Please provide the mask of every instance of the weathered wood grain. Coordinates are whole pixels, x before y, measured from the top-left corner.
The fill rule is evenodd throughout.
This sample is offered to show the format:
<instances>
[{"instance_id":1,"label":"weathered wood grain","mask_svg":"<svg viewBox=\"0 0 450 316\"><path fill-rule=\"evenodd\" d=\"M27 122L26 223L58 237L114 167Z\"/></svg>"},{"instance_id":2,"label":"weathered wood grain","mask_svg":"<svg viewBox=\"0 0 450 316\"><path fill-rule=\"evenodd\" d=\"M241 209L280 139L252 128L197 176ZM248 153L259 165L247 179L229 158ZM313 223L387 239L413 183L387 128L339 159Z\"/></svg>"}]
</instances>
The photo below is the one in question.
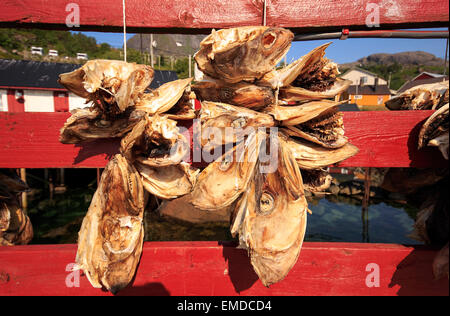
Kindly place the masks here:
<instances>
[{"instance_id":1,"label":"weathered wood grain","mask_svg":"<svg viewBox=\"0 0 450 316\"><path fill-rule=\"evenodd\" d=\"M103 168L111 156L118 152L119 139L104 140L78 145L65 145L58 142L59 131L70 114L66 113L0 113L0 168ZM431 115L431 111L401 111L397 112L344 112L344 121L347 135L350 141L360 149L359 154L341 163L341 167L443 167L448 165L436 148L427 148L421 151L417 151L417 136L423 122ZM192 127L187 123L185 133L187 137L192 131Z\"/></svg>"},{"instance_id":2,"label":"weathered wood grain","mask_svg":"<svg viewBox=\"0 0 450 316\"><path fill-rule=\"evenodd\" d=\"M449 2L437 0L422 0L418 1L402 0L363 0L345 1L327 0L303 1L281 0L268 0L267 19L267 24L290 28L332 28L336 29L349 28L353 29L366 27L368 15L372 12L371 5L377 5L379 12L379 24L385 28L399 26L407 24L414 24L419 25L425 23L430 23L449 20Z\"/></svg>"},{"instance_id":3,"label":"weathered wood grain","mask_svg":"<svg viewBox=\"0 0 450 316\"><path fill-rule=\"evenodd\" d=\"M449 3L445 0L358 0L354 1L320 0L297 1L289 0L267 0L267 25L298 29L298 31L340 30L343 28L366 29L366 20L369 13L366 8L369 3L379 4L380 24L383 28L432 26L445 25L449 19ZM127 0L127 25L130 32L208 33L212 28L223 28L250 25L263 25L263 0L151 0ZM56 29L67 29L66 19L70 12L65 11L69 2L64 0L3 0L0 15L0 26L9 27L36 27ZM77 0L80 10L80 26L77 30L106 31L122 32L122 0L99 1Z\"/></svg>"},{"instance_id":4,"label":"weathered wood grain","mask_svg":"<svg viewBox=\"0 0 450 316\"><path fill-rule=\"evenodd\" d=\"M213 242L155 242L145 243L143 253L134 284L122 291L119 295L176 295L180 296L197 295L203 296L218 295L368 295L449 295L449 280L434 281L430 267L437 251L430 248L380 244L305 243L297 263L284 280L268 288L263 286L252 269L246 251L237 249L234 244ZM85 276L80 277L80 287L67 287L66 280L73 281L67 266L75 261L76 245L55 245L53 246L19 246L11 248L0 248L0 295L111 295L91 286ZM367 287L366 279L372 271L368 264L378 264L380 275L379 287Z\"/></svg>"}]
</instances>

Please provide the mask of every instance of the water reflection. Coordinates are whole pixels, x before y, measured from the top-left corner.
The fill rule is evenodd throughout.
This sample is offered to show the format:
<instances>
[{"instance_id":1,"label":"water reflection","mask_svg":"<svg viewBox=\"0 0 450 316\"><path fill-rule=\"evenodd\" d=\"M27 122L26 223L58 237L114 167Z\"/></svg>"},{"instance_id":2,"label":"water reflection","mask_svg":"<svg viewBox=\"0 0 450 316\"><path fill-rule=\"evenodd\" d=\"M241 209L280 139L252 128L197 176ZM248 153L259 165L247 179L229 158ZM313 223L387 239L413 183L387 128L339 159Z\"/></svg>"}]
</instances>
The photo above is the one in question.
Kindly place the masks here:
<instances>
[{"instance_id":1,"label":"water reflection","mask_svg":"<svg viewBox=\"0 0 450 316\"><path fill-rule=\"evenodd\" d=\"M417 210L406 205L371 200L367 210L363 212L361 200L349 197L334 195L327 195L321 198L311 198L308 203L313 214L308 216L308 223L306 241L341 242L360 242L383 243L418 244L418 242L407 237L411 232ZM65 193L56 196L54 200L42 199L31 201L29 212L35 231L35 238L31 243L36 244L52 244L75 243L77 239L77 234L95 188L69 190ZM229 231L229 223L223 222L200 224L193 224L161 217L154 211L146 210L146 241L202 241L233 240Z\"/></svg>"},{"instance_id":2,"label":"water reflection","mask_svg":"<svg viewBox=\"0 0 450 316\"><path fill-rule=\"evenodd\" d=\"M330 195L320 199L314 199L310 201L310 208L313 214L308 217L308 226L305 241L321 241L326 242L330 241L349 242L391 243L408 244L420 244L420 242L407 237L412 232L412 228L417 210L406 205L393 204L389 205L385 202L376 201L372 203L364 210L361 201L357 199L347 197Z\"/></svg>"}]
</instances>

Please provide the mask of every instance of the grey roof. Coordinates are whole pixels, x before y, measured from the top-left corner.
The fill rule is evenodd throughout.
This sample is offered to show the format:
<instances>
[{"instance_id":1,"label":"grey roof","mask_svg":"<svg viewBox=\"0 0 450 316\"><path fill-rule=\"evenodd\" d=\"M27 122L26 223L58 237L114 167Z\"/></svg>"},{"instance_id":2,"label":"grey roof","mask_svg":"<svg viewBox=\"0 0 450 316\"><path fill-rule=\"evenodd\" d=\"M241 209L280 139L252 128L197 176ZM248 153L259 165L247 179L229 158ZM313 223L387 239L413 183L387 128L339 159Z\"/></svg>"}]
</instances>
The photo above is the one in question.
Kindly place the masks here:
<instances>
[{"instance_id":1,"label":"grey roof","mask_svg":"<svg viewBox=\"0 0 450 316\"><path fill-rule=\"evenodd\" d=\"M447 80L450 78L447 76L443 77L431 78L427 79L417 80L414 81L414 79L407 82L397 91L397 95L398 94L402 93L414 87L419 85L436 83L441 82L445 80Z\"/></svg>"},{"instance_id":2,"label":"grey roof","mask_svg":"<svg viewBox=\"0 0 450 316\"><path fill-rule=\"evenodd\" d=\"M391 95L391 92L387 85L376 85L378 86L372 85L362 85L364 86L358 85L353 85L349 87L348 92L349 95Z\"/></svg>"},{"instance_id":3,"label":"grey roof","mask_svg":"<svg viewBox=\"0 0 450 316\"><path fill-rule=\"evenodd\" d=\"M46 89L66 89L57 82L60 74L72 71L82 66L77 64L43 62L23 60L8 60L0 59L0 87L10 87L33 88L37 89L41 88ZM175 71L155 71L154 79L150 87L150 88L154 89L167 82L179 79Z\"/></svg>"}]
</instances>

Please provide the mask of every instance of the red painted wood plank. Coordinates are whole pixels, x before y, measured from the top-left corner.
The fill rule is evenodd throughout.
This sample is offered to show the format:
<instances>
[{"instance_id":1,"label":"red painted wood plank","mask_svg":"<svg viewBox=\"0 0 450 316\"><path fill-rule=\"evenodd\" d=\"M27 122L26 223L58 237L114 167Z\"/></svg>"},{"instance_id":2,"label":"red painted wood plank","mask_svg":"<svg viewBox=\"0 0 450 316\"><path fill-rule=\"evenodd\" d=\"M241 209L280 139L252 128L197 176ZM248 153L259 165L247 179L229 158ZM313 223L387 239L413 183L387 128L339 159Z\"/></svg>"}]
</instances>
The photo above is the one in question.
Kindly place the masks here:
<instances>
[{"instance_id":1,"label":"red painted wood plank","mask_svg":"<svg viewBox=\"0 0 450 316\"><path fill-rule=\"evenodd\" d=\"M70 168L74 167L95 168L103 168L111 156L118 152L119 140L115 139L98 141L79 145L64 145L58 142L59 131L70 114L66 113L0 113L0 168ZM419 152L416 145L418 132L425 119L431 115L431 111L401 111L397 112L344 112L344 119L347 135L352 143L360 148L359 154L341 163L340 166L355 167L439 167L448 165L436 148L428 148Z\"/></svg>"},{"instance_id":2,"label":"red painted wood plank","mask_svg":"<svg viewBox=\"0 0 450 316\"><path fill-rule=\"evenodd\" d=\"M126 20L129 30L140 28L175 28L186 29L187 32L197 29L223 28L235 26L252 25L259 25L263 22L262 13L262 3L258 0L225 1L221 0L154 0L150 1L140 0L126 0ZM69 2L61 0L7 0L2 2L2 9L0 13L0 22L12 22L17 26L23 26L27 24L48 24L55 28L61 27L66 28L66 18L70 12L66 12L66 7ZM104 30L108 28L120 31L123 24L122 0L95 1L85 0L78 0L79 11L80 23L81 28L96 30L100 28Z\"/></svg>"},{"instance_id":3,"label":"red painted wood plank","mask_svg":"<svg viewBox=\"0 0 450 316\"><path fill-rule=\"evenodd\" d=\"M438 0L422 0L418 1L402 0L356 0L350 1L320 0L312 1L272 0L268 2L268 14L267 21L268 25L275 25L290 28L316 28L321 27L336 28L340 30L345 27L357 28L360 27L364 28L367 24L366 20L368 16L373 10L369 5L377 4L379 12L379 25L385 27L389 25L408 24L414 23L419 24L426 22L449 21L449 2Z\"/></svg>"},{"instance_id":4,"label":"red painted wood plank","mask_svg":"<svg viewBox=\"0 0 450 316\"><path fill-rule=\"evenodd\" d=\"M449 295L448 280L437 281L433 279L431 269L432 261L437 251L429 248L379 244L317 243L305 243L299 260L286 279L268 288L263 286L252 269L246 252L235 248L234 244L211 242L157 242L145 243L142 257L134 283L119 295L199 295L203 296L218 295L401 295ZM70 272L66 271L67 266L74 261L77 245L55 245L53 246L19 246L11 248L0 248L0 295L111 295L100 290L92 288L85 277L81 275L79 287L66 287L66 280ZM380 275L380 287L366 287L366 278L373 270L366 271L368 264L378 264Z\"/></svg>"},{"instance_id":5,"label":"red painted wood plank","mask_svg":"<svg viewBox=\"0 0 450 316\"><path fill-rule=\"evenodd\" d=\"M419 151L417 147L418 136L421 127L425 121L433 112L431 111L395 111L391 112L377 111L369 112L344 112L344 121L346 133L351 143L358 147L361 151L356 155L346 160L339 164L339 166L352 167L416 167L420 168L427 167L444 167L448 166L448 162L444 160L440 152L435 148L426 148Z\"/></svg>"},{"instance_id":6,"label":"red painted wood plank","mask_svg":"<svg viewBox=\"0 0 450 316\"><path fill-rule=\"evenodd\" d=\"M384 27L444 25L449 19L449 5L447 0L358 0L354 1L320 0L297 1L289 0L267 0L267 21L268 25L311 30L321 28L341 30L343 27L366 28L367 4L372 3L379 5L380 11L380 24ZM263 21L263 0L235 0L231 1L217 0L127 0L127 25L130 31L151 32L166 30L194 33L200 30L207 31L212 28L222 28L249 25L261 25ZM67 0L3 0L0 15L0 24L9 27L50 27L54 29L66 29L66 19L70 12L66 12ZM80 11L80 30L122 31L122 0L99 1L77 0Z\"/></svg>"}]
</instances>

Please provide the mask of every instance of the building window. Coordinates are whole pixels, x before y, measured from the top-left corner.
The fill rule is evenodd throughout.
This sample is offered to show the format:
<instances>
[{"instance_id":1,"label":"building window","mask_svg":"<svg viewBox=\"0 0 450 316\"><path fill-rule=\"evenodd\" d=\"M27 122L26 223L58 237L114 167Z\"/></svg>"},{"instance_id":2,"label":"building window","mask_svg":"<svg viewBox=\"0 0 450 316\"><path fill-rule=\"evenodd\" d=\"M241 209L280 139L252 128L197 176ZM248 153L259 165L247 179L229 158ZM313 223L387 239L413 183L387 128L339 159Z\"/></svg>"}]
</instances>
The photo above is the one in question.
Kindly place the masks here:
<instances>
[{"instance_id":1,"label":"building window","mask_svg":"<svg viewBox=\"0 0 450 316\"><path fill-rule=\"evenodd\" d=\"M366 84L368 81L368 77L367 76L363 76L363 78L362 76L360 80L362 81L359 83L363 84Z\"/></svg>"}]
</instances>

